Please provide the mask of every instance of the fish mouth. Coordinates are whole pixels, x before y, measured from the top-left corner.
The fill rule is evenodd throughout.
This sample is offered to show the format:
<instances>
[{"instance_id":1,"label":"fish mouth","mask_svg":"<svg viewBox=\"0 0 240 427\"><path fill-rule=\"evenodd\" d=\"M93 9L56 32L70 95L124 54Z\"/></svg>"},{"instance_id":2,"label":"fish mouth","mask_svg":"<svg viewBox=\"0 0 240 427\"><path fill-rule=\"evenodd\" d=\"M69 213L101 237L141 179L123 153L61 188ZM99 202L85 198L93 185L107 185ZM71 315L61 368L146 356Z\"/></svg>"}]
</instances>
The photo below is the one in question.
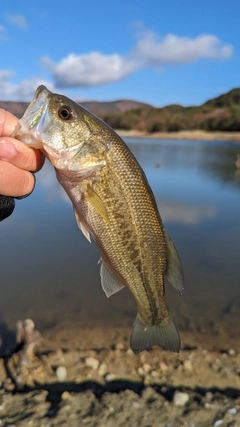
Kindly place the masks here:
<instances>
[{"instance_id":1,"label":"fish mouth","mask_svg":"<svg viewBox=\"0 0 240 427\"><path fill-rule=\"evenodd\" d=\"M25 112L23 116L19 121L18 125L11 136L17 138L25 144L32 147L37 148L43 148L43 143L40 136L43 131L49 126L50 122L50 117L48 111L48 102L51 92L44 86L42 85L37 88L33 99Z\"/></svg>"}]
</instances>

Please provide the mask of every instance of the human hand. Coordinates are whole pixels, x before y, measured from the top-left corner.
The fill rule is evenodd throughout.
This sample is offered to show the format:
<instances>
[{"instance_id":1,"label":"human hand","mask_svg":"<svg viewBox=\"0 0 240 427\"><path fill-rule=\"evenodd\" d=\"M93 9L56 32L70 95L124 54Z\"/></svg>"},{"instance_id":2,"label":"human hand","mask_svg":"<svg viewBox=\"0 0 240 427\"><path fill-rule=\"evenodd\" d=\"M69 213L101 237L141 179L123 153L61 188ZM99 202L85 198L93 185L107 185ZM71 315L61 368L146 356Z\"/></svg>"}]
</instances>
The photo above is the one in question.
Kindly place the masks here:
<instances>
[{"instance_id":1,"label":"human hand","mask_svg":"<svg viewBox=\"0 0 240 427\"><path fill-rule=\"evenodd\" d=\"M34 187L35 179L31 172L36 172L41 169L44 162L44 157L40 151L27 146L10 136L13 132L18 123L18 119L13 115L4 109L0 109L0 194L2 195L16 197L20 198L31 193Z\"/></svg>"}]
</instances>

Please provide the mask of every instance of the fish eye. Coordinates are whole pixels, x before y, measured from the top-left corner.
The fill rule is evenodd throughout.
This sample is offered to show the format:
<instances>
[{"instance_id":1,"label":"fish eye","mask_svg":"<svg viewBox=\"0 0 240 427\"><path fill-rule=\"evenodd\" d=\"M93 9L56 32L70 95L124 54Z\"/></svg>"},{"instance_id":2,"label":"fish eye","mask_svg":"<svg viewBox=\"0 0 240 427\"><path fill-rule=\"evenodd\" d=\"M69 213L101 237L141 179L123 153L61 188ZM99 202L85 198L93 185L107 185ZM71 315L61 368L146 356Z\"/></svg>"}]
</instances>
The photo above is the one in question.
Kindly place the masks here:
<instances>
[{"instance_id":1,"label":"fish eye","mask_svg":"<svg viewBox=\"0 0 240 427\"><path fill-rule=\"evenodd\" d=\"M73 116L73 112L71 108L67 106L61 106L58 111L58 114L61 119L66 120L70 120Z\"/></svg>"}]
</instances>

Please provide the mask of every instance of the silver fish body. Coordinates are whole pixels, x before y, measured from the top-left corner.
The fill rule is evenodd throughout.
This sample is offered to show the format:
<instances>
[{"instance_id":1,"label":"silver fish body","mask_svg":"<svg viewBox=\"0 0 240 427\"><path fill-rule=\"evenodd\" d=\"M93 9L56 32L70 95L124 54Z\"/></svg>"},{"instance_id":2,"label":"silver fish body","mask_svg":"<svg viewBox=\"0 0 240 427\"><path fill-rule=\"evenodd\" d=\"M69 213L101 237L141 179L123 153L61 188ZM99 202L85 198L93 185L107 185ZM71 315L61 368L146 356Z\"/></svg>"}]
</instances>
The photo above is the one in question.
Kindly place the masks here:
<instances>
[{"instance_id":1,"label":"silver fish body","mask_svg":"<svg viewBox=\"0 0 240 427\"><path fill-rule=\"evenodd\" d=\"M131 347L136 354L154 345L159 345L173 351L180 351L180 339L174 323L169 314L165 298L164 275L180 293L183 289L183 276L181 264L175 247L164 229L154 196L143 171L129 149L119 136L106 124L87 110L66 97L52 93L41 85L37 90L34 98L21 120L15 136L23 142L42 151L54 165L59 182L64 188L72 201L77 222L84 235L89 241L92 235L100 251L102 263L100 271L102 287L108 297L127 286L133 295L137 304L138 310L131 337Z\"/></svg>"}]
</instances>

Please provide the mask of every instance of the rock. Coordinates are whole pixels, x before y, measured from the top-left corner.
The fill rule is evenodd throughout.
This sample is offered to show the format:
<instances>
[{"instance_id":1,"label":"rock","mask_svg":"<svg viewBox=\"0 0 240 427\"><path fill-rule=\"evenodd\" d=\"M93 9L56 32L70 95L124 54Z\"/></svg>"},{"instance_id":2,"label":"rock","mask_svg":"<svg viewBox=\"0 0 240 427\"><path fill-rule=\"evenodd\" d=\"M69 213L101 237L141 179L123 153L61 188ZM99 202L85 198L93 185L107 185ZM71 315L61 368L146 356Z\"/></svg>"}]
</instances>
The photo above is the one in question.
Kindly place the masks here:
<instances>
[{"instance_id":1,"label":"rock","mask_svg":"<svg viewBox=\"0 0 240 427\"><path fill-rule=\"evenodd\" d=\"M149 373L151 370L152 369L150 365L146 363L143 365L143 370L145 373Z\"/></svg>"},{"instance_id":2,"label":"rock","mask_svg":"<svg viewBox=\"0 0 240 427\"><path fill-rule=\"evenodd\" d=\"M214 427L217 427L223 424L223 420L218 420L214 423Z\"/></svg>"},{"instance_id":3,"label":"rock","mask_svg":"<svg viewBox=\"0 0 240 427\"><path fill-rule=\"evenodd\" d=\"M118 350L124 350L125 348L125 347L122 343L118 343L115 345L115 349Z\"/></svg>"},{"instance_id":4,"label":"rock","mask_svg":"<svg viewBox=\"0 0 240 427\"><path fill-rule=\"evenodd\" d=\"M107 374L105 378L106 382L111 382L115 380L116 378L117 377L113 374L109 373L110 374Z\"/></svg>"},{"instance_id":5,"label":"rock","mask_svg":"<svg viewBox=\"0 0 240 427\"><path fill-rule=\"evenodd\" d=\"M176 406L185 406L188 402L190 398L189 394L185 392L180 392L176 391L173 398L173 404Z\"/></svg>"},{"instance_id":6,"label":"rock","mask_svg":"<svg viewBox=\"0 0 240 427\"><path fill-rule=\"evenodd\" d=\"M61 382L65 381L65 380L67 376L67 370L65 366L59 366L56 370L56 375L59 381Z\"/></svg>"},{"instance_id":7,"label":"rock","mask_svg":"<svg viewBox=\"0 0 240 427\"><path fill-rule=\"evenodd\" d=\"M102 376L102 378L105 374L106 376L107 370L107 365L105 363L101 363L103 364L100 364L98 371L98 375Z\"/></svg>"},{"instance_id":8,"label":"rock","mask_svg":"<svg viewBox=\"0 0 240 427\"><path fill-rule=\"evenodd\" d=\"M61 396L62 401L63 400L67 400L71 399L72 396L71 395L68 391L64 391Z\"/></svg>"},{"instance_id":9,"label":"rock","mask_svg":"<svg viewBox=\"0 0 240 427\"><path fill-rule=\"evenodd\" d=\"M231 348L231 349L228 350L228 354L231 356L235 356L236 355L236 351L235 350Z\"/></svg>"},{"instance_id":10,"label":"rock","mask_svg":"<svg viewBox=\"0 0 240 427\"><path fill-rule=\"evenodd\" d=\"M186 371L191 372L193 369L193 365L191 361L192 360L185 360L183 365L185 370Z\"/></svg>"},{"instance_id":11,"label":"rock","mask_svg":"<svg viewBox=\"0 0 240 427\"><path fill-rule=\"evenodd\" d=\"M137 370L137 372L140 377L144 377L145 375L145 373L142 367L139 367Z\"/></svg>"},{"instance_id":12,"label":"rock","mask_svg":"<svg viewBox=\"0 0 240 427\"><path fill-rule=\"evenodd\" d=\"M236 415L237 414L237 410L235 407L233 408L228 409L228 413L232 415Z\"/></svg>"},{"instance_id":13,"label":"rock","mask_svg":"<svg viewBox=\"0 0 240 427\"><path fill-rule=\"evenodd\" d=\"M95 358L91 356L85 359L85 362L86 366L87 366L93 369L93 370L97 370L99 366L100 362L99 363L98 359Z\"/></svg>"},{"instance_id":14,"label":"rock","mask_svg":"<svg viewBox=\"0 0 240 427\"><path fill-rule=\"evenodd\" d=\"M163 371L164 375L168 370L168 366L163 362L160 362L159 366L162 373Z\"/></svg>"}]
</instances>

